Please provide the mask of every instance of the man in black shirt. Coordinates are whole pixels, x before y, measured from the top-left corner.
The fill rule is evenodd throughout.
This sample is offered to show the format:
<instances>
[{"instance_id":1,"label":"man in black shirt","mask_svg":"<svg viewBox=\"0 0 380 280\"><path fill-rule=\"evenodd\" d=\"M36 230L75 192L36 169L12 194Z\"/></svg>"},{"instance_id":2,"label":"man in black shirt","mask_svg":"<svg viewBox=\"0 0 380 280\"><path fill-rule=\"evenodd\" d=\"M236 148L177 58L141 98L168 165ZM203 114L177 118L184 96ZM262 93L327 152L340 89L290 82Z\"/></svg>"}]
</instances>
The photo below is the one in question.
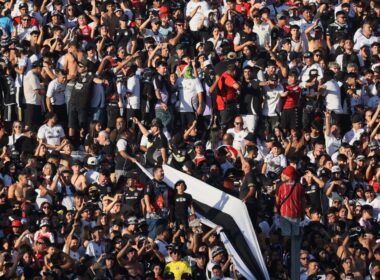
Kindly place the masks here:
<instances>
[{"instance_id":1,"label":"man in black shirt","mask_svg":"<svg viewBox=\"0 0 380 280\"><path fill-rule=\"evenodd\" d=\"M204 280L208 279L206 277L206 254L202 252L199 252L195 254L195 263L192 268L192 275L194 280Z\"/></svg>"},{"instance_id":2,"label":"man in black shirt","mask_svg":"<svg viewBox=\"0 0 380 280\"><path fill-rule=\"evenodd\" d=\"M146 167L152 167L157 164L166 164L167 160L167 152L168 146L167 139L162 131L163 126L161 120L156 118L152 120L152 123L150 133L138 119L134 117L133 120L134 123L137 124L142 134L147 137L148 141L146 156Z\"/></svg>"},{"instance_id":3,"label":"man in black shirt","mask_svg":"<svg viewBox=\"0 0 380 280\"><path fill-rule=\"evenodd\" d=\"M322 210L322 207L321 198L323 194L324 182L316 176L315 176L311 170L306 170L306 172L303 178L304 178L303 185L305 189L305 195L307 203L314 209L320 212L321 214Z\"/></svg>"},{"instance_id":4,"label":"man in black shirt","mask_svg":"<svg viewBox=\"0 0 380 280\"><path fill-rule=\"evenodd\" d=\"M194 215L195 211L192 202L192 197L189 193L185 193L186 187L187 189L186 183L182 180L180 180L175 183L175 187L177 191L177 192L174 199L175 200L174 209L175 222L176 222L178 226L182 225L186 227L188 226L188 219L189 215L188 211L189 207L191 210L191 214Z\"/></svg>"},{"instance_id":5,"label":"man in black shirt","mask_svg":"<svg viewBox=\"0 0 380 280\"><path fill-rule=\"evenodd\" d=\"M165 182L163 181L164 177L164 172L162 166L155 166L153 169L153 178L147 185L145 190L144 199L147 214L146 221L148 225L149 237L153 239L156 237L156 230L157 226L162 225L166 225L169 212L169 188Z\"/></svg>"},{"instance_id":6,"label":"man in black shirt","mask_svg":"<svg viewBox=\"0 0 380 280\"><path fill-rule=\"evenodd\" d=\"M84 132L87 127L87 119L89 106L89 102L91 97L93 82L99 84L103 84L107 85L109 81L96 78L92 74L88 72L89 62L86 58L78 62L78 74L75 80L75 82L71 97L69 103L69 136L74 138L76 130L80 129L82 135L84 136Z\"/></svg>"},{"instance_id":7,"label":"man in black shirt","mask_svg":"<svg viewBox=\"0 0 380 280\"><path fill-rule=\"evenodd\" d=\"M239 197L242 201L242 202L246 204L248 212L250 216L252 223L255 224L256 218L255 212L256 208L255 206L257 201L256 202L255 195L257 190L256 187L256 183L255 176L252 170L252 167L250 162L243 159L242 160L242 169L244 173L244 175L239 192Z\"/></svg>"},{"instance_id":8,"label":"man in black shirt","mask_svg":"<svg viewBox=\"0 0 380 280\"><path fill-rule=\"evenodd\" d=\"M124 193L125 193L125 202L124 204L127 216L128 215L133 215L139 217L143 216L142 215L143 199L143 192L140 190L136 188L136 184L137 178L136 174L132 172L128 172L130 173L127 173L127 188Z\"/></svg>"}]
</instances>

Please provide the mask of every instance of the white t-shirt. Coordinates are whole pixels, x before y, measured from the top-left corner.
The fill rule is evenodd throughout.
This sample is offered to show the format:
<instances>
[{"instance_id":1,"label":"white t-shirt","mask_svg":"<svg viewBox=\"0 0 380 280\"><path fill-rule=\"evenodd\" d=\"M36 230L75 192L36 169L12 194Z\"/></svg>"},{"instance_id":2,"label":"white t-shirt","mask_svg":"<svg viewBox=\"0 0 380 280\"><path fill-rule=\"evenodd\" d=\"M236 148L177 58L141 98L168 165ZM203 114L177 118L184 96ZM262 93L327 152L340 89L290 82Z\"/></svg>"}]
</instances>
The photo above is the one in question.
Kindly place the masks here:
<instances>
[{"instance_id":1,"label":"white t-shirt","mask_svg":"<svg viewBox=\"0 0 380 280\"><path fill-rule=\"evenodd\" d=\"M192 101L193 98L197 98L198 93L199 93L203 92L203 88L198 78L189 79L185 79L181 77L182 78L178 78L177 82L177 86L179 90L179 111L182 112L193 112Z\"/></svg>"},{"instance_id":2,"label":"white t-shirt","mask_svg":"<svg viewBox=\"0 0 380 280\"><path fill-rule=\"evenodd\" d=\"M280 93L284 92L283 86L279 84L274 88L270 88L269 86L265 86L264 89L264 99L262 115L264 116L273 117L278 116L279 109Z\"/></svg>"},{"instance_id":3,"label":"white t-shirt","mask_svg":"<svg viewBox=\"0 0 380 280\"><path fill-rule=\"evenodd\" d=\"M23 79L26 74L28 70L28 69L25 69L24 74L21 74L17 73L16 76L15 83L15 87L22 87L23 85ZM29 59L27 56L20 56L22 57L18 58L17 65L18 63L18 67L25 67L27 68Z\"/></svg>"},{"instance_id":4,"label":"white t-shirt","mask_svg":"<svg viewBox=\"0 0 380 280\"><path fill-rule=\"evenodd\" d=\"M61 143L61 139L65 137L65 134L63 129L61 125L56 125L52 127L50 127L46 124L44 124L44 125L40 127L37 134L37 138L45 140L46 144L53 145L60 145Z\"/></svg>"},{"instance_id":5,"label":"white t-shirt","mask_svg":"<svg viewBox=\"0 0 380 280\"><path fill-rule=\"evenodd\" d=\"M325 88L326 100L325 98L326 104L326 109L332 111L333 111L338 114L342 114L343 110L341 102L341 92L340 88L338 84L335 80L330 80L325 83L326 89Z\"/></svg>"},{"instance_id":6,"label":"white t-shirt","mask_svg":"<svg viewBox=\"0 0 380 280\"><path fill-rule=\"evenodd\" d=\"M357 39L354 46L354 50L359 51L362 46L366 45L370 46L372 43L376 42L380 42L380 41L377 37L373 36L372 36L368 38L363 35L364 34L360 34L357 38Z\"/></svg>"},{"instance_id":7,"label":"white t-shirt","mask_svg":"<svg viewBox=\"0 0 380 280\"><path fill-rule=\"evenodd\" d=\"M132 95L127 98L127 108L130 108L136 110L140 108L140 81L137 75L135 75L133 76L128 78L126 87L126 91L127 93L131 93Z\"/></svg>"},{"instance_id":8,"label":"white t-shirt","mask_svg":"<svg viewBox=\"0 0 380 280\"><path fill-rule=\"evenodd\" d=\"M127 140L126 140L122 138L121 138L117 141L116 148L117 146L117 150L118 152L122 151L126 151L128 143Z\"/></svg>"},{"instance_id":9,"label":"white t-shirt","mask_svg":"<svg viewBox=\"0 0 380 280\"><path fill-rule=\"evenodd\" d=\"M339 141L332 133L329 135L325 134L325 141L326 151L329 156L331 156L337 151L341 145L342 141L341 138Z\"/></svg>"},{"instance_id":10,"label":"white t-shirt","mask_svg":"<svg viewBox=\"0 0 380 280\"><path fill-rule=\"evenodd\" d=\"M240 132L235 131L235 129L233 128L231 128L227 130L227 133L233 135L234 138L233 143L233 147L238 150L242 150L245 146L245 142L244 138L247 136L248 132L244 130L238 131Z\"/></svg>"},{"instance_id":11,"label":"white t-shirt","mask_svg":"<svg viewBox=\"0 0 380 280\"><path fill-rule=\"evenodd\" d=\"M355 131L355 130L352 129L346 133L343 138L343 142L348 143L351 145L353 145L354 142L360 140L360 137L361 135L364 131L364 129L359 129Z\"/></svg>"},{"instance_id":12,"label":"white t-shirt","mask_svg":"<svg viewBox=\"0 0 380 280\"><path fill-rule=\"evenodd\" d=\"M206 1L201 1L197 2L193 1L189 1L186 6L186 17L189 17L194 10L199 6L200 6L194 16L193 16L189 22L189 26L191 31L198 31L200 23L203 19L203 25L207 24L207 19L209 12L209 7Z\"/></svg>"},{"instance_id":13,"label":"white t-shirt","mask_svg":"<svg viewBox=\"0 0 380 280\"><path fill-rule=\"evenodd\" d=\"M97 259L104 253L105 249L103 243L101 243L99 244L94 241L90 241L86 249L86 254L92 257L96 257L94 258Z\"/></svg>"},{"instance_id":14,"label":"white t-shirt","mask_svg":"<svg viewBox=\"0 0 380 280\"><path fill-rule=\"evenodd\" d=\"M40 95L39 95L37 91L42 88L40 84L40 81L37 75L34 74L33 71L29 71L29 72L25 77L23 83L24 87L24 91L25 103L28 104L41 106L42 104L42 99Z\"/></svg>"},{"instance_id":15,"label":"white t-shirt","mask_svg":"<svg viewBox=\"0 0 380 280\"><path fill-rule=\"evenodd\" d=\"M269 24L267 23L262 22L262 23L258 25L254 24L253 29L253 33L254 31L257 35L258 42L258 46L263 47L266 45L264 44L269 44L270 42L270 31L271 29Z\"/></svg>"},{"instance_id":16,"label":"white t-shirt","mask_svg":"<svg viewBox=\"0 0 380 280\"><path fill-rule=\"evenodd\" d=\"M277 156L275 156L271 153L270 153L265 157L264 161L267 165L266 171L266 175L269 172L273 172L277 174L279 174L283 168L285 168L287 164L286 158L284 154L281 154Z\"/></svg>"},{"instance_id":17,"label":"white t-shirt","mask_svg":"<svg viewBox=\"0 0 380 280\"><path fill-rule=\"evenodd\" d=\"M57 79L54 79L49 83L46 96L54 99L53 100L51 99L52 106L53 105L64 105L65 103L65 96L64 91L65 93L66 84L64 83L59 83Z\"/></svg>"}]
</instances>

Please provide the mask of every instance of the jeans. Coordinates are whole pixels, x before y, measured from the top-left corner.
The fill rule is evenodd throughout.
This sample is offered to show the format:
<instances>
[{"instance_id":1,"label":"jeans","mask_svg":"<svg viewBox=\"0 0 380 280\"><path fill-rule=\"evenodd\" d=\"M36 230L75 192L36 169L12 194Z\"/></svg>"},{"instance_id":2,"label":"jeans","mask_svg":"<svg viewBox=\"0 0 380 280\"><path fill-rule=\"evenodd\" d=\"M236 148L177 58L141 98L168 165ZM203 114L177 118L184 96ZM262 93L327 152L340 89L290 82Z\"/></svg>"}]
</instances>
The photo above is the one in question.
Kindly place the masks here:
<instances>
[{"instance_id":1,"label":"jeans","mask_svg":"<svg viewBox=\"0 0 380 280\"><path fill-rule=\"evenodd\" d=\"M163 226L166 227L167 225L167 220L162 218L158 218L158 216L156 220L156 218L146 218L146 222L148 226L148 236L154 240L156 238L157 234L157 229L159 226Z\"/></svg>"},{"instance_id":2,"label":"jeans","mask_svg":"<svg viewBox=\"0 0 380 280\"><path fill-rule=\"evenodd\" d=\"M68 113L69 111L69 104L71 97L72 93L75 83L75 82L76 81L72 80L70 81L66 84L65 93L64 91L65 97L65 101L67 108L66 108Z\"/></svg>"}]
</instances>

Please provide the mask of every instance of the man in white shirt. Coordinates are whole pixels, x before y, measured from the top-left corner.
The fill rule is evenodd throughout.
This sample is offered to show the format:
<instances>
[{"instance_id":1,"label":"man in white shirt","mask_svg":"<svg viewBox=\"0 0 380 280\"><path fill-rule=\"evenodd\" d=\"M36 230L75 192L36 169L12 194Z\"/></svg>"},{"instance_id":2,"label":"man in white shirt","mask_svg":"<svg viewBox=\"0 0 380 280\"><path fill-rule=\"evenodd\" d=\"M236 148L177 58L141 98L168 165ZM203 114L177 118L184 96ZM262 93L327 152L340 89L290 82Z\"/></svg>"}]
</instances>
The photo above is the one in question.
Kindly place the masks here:
<instances>
[{"instance_id":1,"label":"man in white shirt","mask_svg":"<svg viewBox=\"0 0 380 280\"><path fill-rule=\"evenodd\" d=\"M53 112L48 112L46 115L47 123L41 126L38 131L37 136L38 139L43 141L48 149L54 150L54 149L58 148L61 144L61 142L65 136L64 130L63 130L62 126L57 124L57 115Z\"/></svg>"},{"instance_id":2,"label":"man in white shirt","mask_svg":"<svg viewBox=\"0 0 380 280\"><path fill-rule=\"evenodd\" d=\"M102 226L95 226L92 231L92 234L93 240L89 241L88 245L86 249L86 254L97 259L105 252L105 245L103 242L103 230Z\"/></svg>"},{"instance_id":3,"label":"man in white shirt","mask_svg":"<svg viewBox=\"0 0 380 280\"><path fill-rule=\"evenodd\" d=\"M268 85L263 88L264 95L263 109L262 114L266 120L266 124L269 129L273 129L274 127L278 126L279 122L279 103L281 96L284 91L283 87L278 81L278 77L276 74L270 76L268 80Z\"/></svg>"},{"instance_id":4,"label":"man in white shirt","mask_svg":"<svg viewBox=\"0 0 380 280\"><path fill-rule=\"evenodd\" d=\"M380 213L380 200L377 196L376 198L376 194L372 188L373 187L369 187L369 188L365 190L366 205L369 205L373 207L373 218L374 216L377 220Z\"/></svg>"},{"instance_id":5,"label":"man in white shirt","mask_svg":"<svg viewBox=\"0 0 380 280\"><path fill-rule=\"evenodd\" d=\"M352 129L345 134L343 138L343 142L350 143L348 144L353 145L354 142L360 140L360 138L362 134L364 131L363 127L362 129L363 120L361 116L357 114L355 114L352 118Z\"/></svg>"},{"instance_id":6,"label":"man in white shirt","mask_svg":"<svg viewBox=\"0 0 380 280\"><path fill-rule=\"evenodd\" d=\"M181 118L182 127L187 128L189 124L192 124L195 119L195 114L200 115L202 114L204 101L203 94L203 88L201 83L198 78L193 77L193 70L192 66L185 64L180 64L179 67L179 71L182 75L177 79L176 83L179 93L179 98L178 105Z\"/></svg>"},{"instance_id":7,"label":"man in white shirt","mask_svg":"<svg viewBox=\"0 0 380 280\"><path fill-rule=\"evenodd\" d=\"M378 38L375 36L373 36L373 31L372 24L368 21L367 21L363 23L362 31L361 32L356 39L355 43L354 48L355 51L359 51L362 46L365 45L371 46L372 43L376 42L380 42L379 38Z\"/></svg>"},{"instance_id":8,"label":"man in white shirt","mask_svg":"<svg viewBox=\"0 0 380 280\"><path fill-rule=\"evenodd\" d=\"M207 2L202 0L192 0L187 3L186 8L186 17L187 17L191 18L189 22L189 26L191 31L194 32L199 31L203 26L207 26L208 23L207 20L210 9Z\"/></svg>"},{"instance_id":9,"label":"man in white shirt","mask_svg":"<svg viewBox=\"0 0 380 280\"><path fill-rule=\"evenodd\" d=\"M226 133L233 135L234 141L233 139L233 144L232 146L236 149L242 151L243 155L244 154L245 148L245 139L244 139L248 134L248 132L242 128L244 123L243 120L241 116L236 116L234 122L234 127L229 129L228 129Z\"/></svg>"},{"instance_id":10,"label":"man in white shirt","mask_svg":"<svg viewBox=\"0 0 380 280\"><path fill-rule=\"evenodd\" d=\"M67 113L64 93L66 88L66 78L67 76L64 70L60 69L56 71L56 78L49 83L46 96L47 111L56 113L59 120L62 124L67 124Z\"/></svg>"},{"instance_id":11,"label":"man in white shirt","mask_svg":"<svg viewBox=\"0 0 380 280\"><path fill-rule=\"evenodd\" d=\"M310 71L315 70L317 70L317 80L319 81L322 79L323 75L323 71L321 67L320 67L318 63L314 63L313 55L311 52L307 51L308 52L305 52L303 56L305 65L302 69L301 73L300 74L301 80L300 87L303 88L307 88L306 84L310 78Z\"/></svg>"},{"instance_id":12,"label":"man in white shirt","mask_svg":"<svg viewBox=\"0 0 380 280\"><path fill-rule=\"evenodd\" d=\"M24 88L25 105L25 109L24 113L25 121L24 121L26 126L33 129L37 128L41 124L42 100L41 96L46 92L40 84L40 80L38 76L41 71L41 65L40 61L36 61L32 63L32 70L28 72L28 73L24 78L23 84Z\"/></svg>"}]
</instances>

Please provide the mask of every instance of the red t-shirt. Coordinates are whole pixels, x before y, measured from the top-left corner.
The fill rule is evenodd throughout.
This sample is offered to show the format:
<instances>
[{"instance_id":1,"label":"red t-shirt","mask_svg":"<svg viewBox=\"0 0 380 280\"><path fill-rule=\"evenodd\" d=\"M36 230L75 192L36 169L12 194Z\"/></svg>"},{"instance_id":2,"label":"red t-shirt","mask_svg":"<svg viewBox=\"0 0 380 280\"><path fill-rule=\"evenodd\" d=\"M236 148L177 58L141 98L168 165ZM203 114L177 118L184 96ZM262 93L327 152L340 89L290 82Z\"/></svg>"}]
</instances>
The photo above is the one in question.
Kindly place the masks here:
<instances>
[{"instance_id":1,"label":"red t-shirt","mask_svg":"<svg viewBox=\"0 0 380 280\"><path fill-rule=\"evenodd\" d=\"M249 16L250 6L250 4L244 2L241 4L236 4L235 9L238 12L244 15L245 16Z\"/></svg>"},{"instance_id":2,"label":"red t-shirt","mask_svg":"<svg viewBox=\"0 0 380 280\"><path fill-rule=\"evenodd\" d=\"M13 22L16 27L18 25L21 24L21 16L15 16L17 17L13 18ZM32 26L37 26L38 28L39 23L37 19L33 17L31 17L31 22L30 22Z\"/></svg>"},{"instance_id":3,"label":"red t-shirt","mask_svg":"<svg viewBox=\"0 0 380 280\"><path fill-rule=\"evenodd\" d=\"M297 183L294 187L294 189L288 199L286 199L290 192L293 184L282 183L279 188L277 195L280 204L282 203L280 210L281 216L291 218L302 218L304 214L303 212L303 208L304 190L301 184ZM284 198L286 200L283 204Z\"/></svg>"},{"instance_id":4,"label":"red t-shirt","mask_svg":"<svg viewBox=\"0 0 380 280\"><path fill-rule=\"evenodd\" d=\"M217 108L219 111L224 110L224 102L226 101L235 100L236 98L236 91L233 87L233 84L236 83L235 79L230 75L226 72L224 72L221 76L218 82L218 94L216 98Z\"/></svg>"},{"instance_id":5,"label":"red t-shirt","mask_svg":"<svg viewBox=\"0 0 380 280\"><path fill-rule=\"evenodd\" d=\"M283 105L283 109L289 109L297 107L299 99L301 92L301 88L297 85L293 86L289 85L285 85L285 91L288 91L288 94L285 98L284 96Z\"/></svg>"},{"instance_id":6,"label":"red t-shirt","mask_svg":"<svg viewBox=\"0 0 380 280\"><path fill-rule=\"evenodd\" d=\"M91 41L91 36L92 28L89 26L87 25L79 28L80 30L81 35L82 35L84 40L88 42Z\"/></svg>"}]
</instances>

